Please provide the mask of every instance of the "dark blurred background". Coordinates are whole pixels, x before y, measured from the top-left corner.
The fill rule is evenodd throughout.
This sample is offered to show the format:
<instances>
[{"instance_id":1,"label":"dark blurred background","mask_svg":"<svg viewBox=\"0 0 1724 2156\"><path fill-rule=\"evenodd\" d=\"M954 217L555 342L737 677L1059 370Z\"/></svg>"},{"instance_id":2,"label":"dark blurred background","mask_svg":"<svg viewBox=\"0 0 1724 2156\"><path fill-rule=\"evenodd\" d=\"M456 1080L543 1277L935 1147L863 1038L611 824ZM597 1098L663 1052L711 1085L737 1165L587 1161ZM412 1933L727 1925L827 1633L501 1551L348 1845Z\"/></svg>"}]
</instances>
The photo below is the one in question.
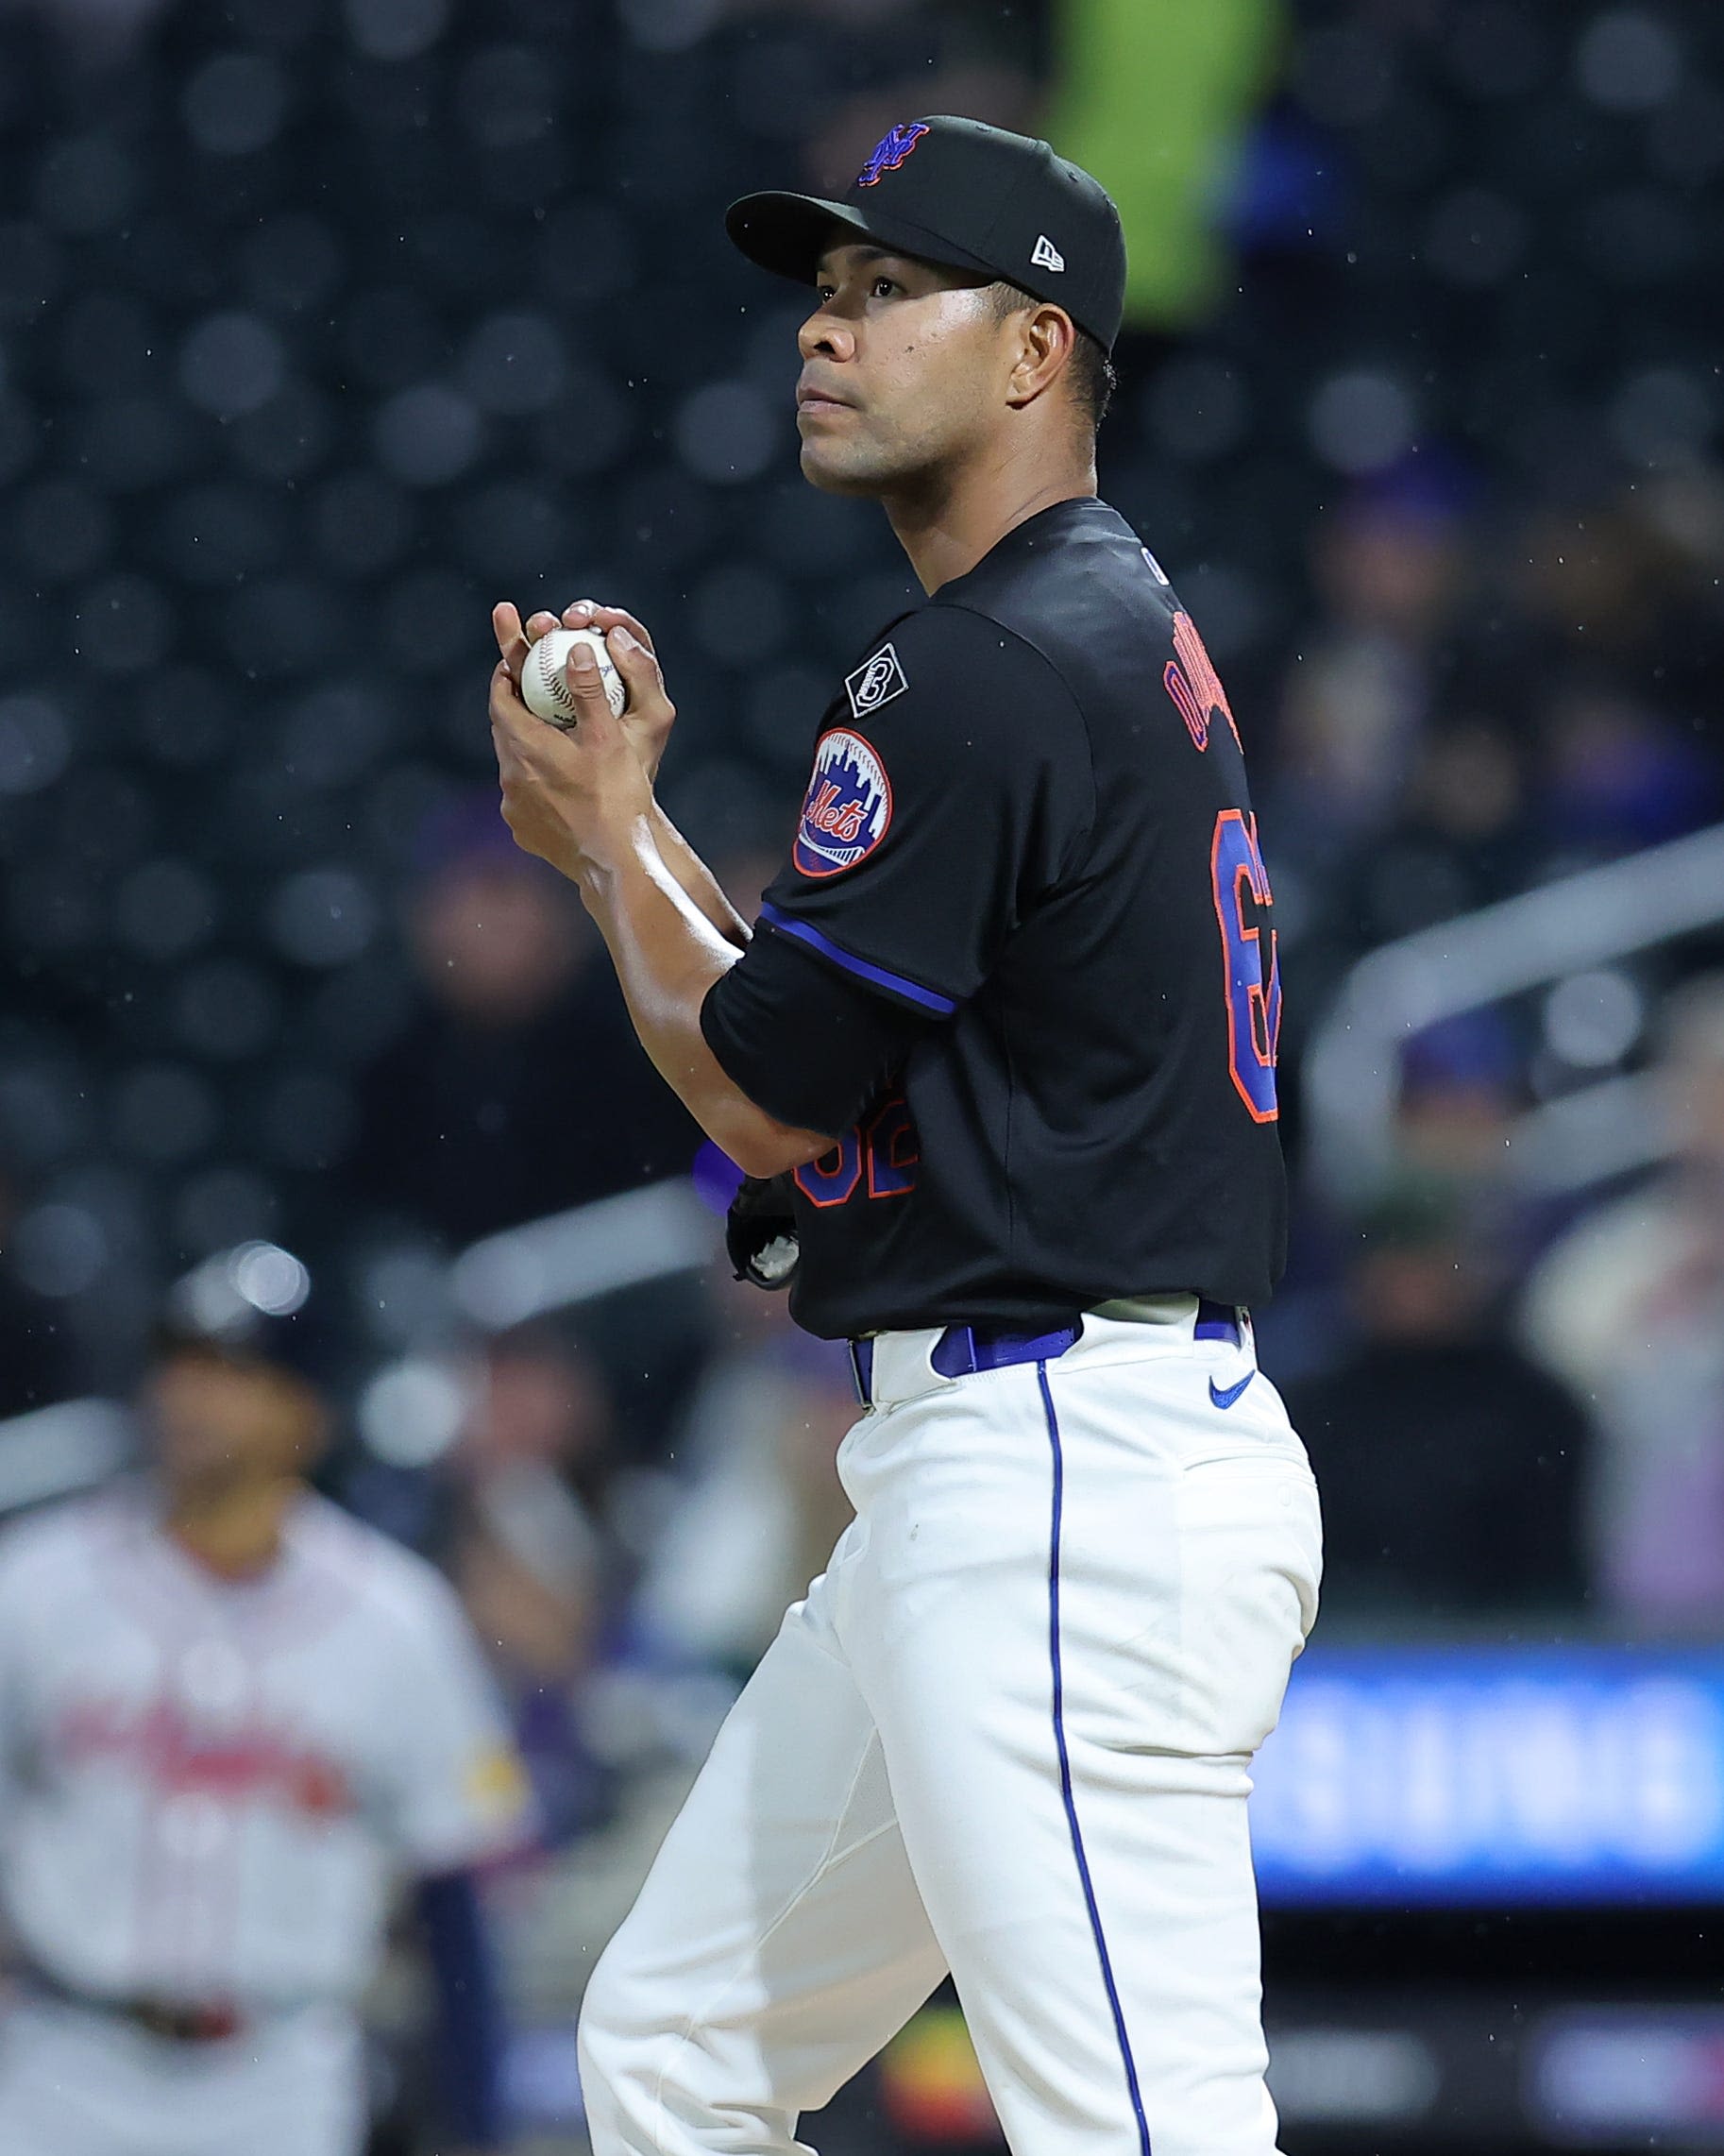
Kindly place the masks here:
<instances>
[{"instance_id":1,"label":"dark blurred background","mask_svg":"<svg viewBox=\"0 0 1724 2156\"><path fill-rule=\"evenodd\" d=\"M162 1283L210 1251L262 1237L300 1251L320 1285L344 1435L327 1479L343 1501L447 1564L497 1654L552 1834L541 1863L498 1888L517 2021L516 2098L533 2148L581 2147L567 2028L583 1979L716 1720L842 1518L830 1456L850 1414L842 1365L714 1265L717 1222L686 1182L700 1139L644 1062L580 906L500 826L484 711L491 602L625 603L653 629L680 716L666 804L747 908L784 843L828 686L907 590L885 521L801 484L790 399L801 304L728 250L721 207L756 184L843 184L889 123L944 110L1048 133L1120 199L1135 268L1102 484L1165 564L1224 674L1253 768L1285 965L1284 1124L1299 1197L1291 1274L1259 1335L1323 1480L1329 1545L1325 1617L1264 1766L1259 1808L1276 2081L1290 2149L1724 2144L1724 2047L1716 1905L1724 1889L1724 11L1703 0L15 0L0 9L0 1507L100 1477ZM936 2005L828 2121L834 2154L987 2145L992 2127L952 2009Z\"/></svg>"}]
</instances>

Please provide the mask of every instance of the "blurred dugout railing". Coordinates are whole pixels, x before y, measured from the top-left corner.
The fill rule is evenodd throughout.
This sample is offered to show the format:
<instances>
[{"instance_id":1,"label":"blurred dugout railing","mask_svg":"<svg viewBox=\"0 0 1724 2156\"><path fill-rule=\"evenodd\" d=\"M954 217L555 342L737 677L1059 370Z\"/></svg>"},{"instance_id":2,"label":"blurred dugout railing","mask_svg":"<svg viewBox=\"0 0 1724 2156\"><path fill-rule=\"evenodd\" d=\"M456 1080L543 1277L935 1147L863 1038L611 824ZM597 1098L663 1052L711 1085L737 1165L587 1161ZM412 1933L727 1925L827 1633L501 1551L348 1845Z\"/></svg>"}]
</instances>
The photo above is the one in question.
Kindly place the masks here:
<instances>
[{"instance_id":1,"label":"blurred dugout railing","mask_svg":"<svg viewBox=\"0 0 1724 2156\"><path fill-rule=\"evenodd\" d=\"M0 1420L0 1516L104 1481L126 1462L131 1448L130 1419L125 1409L110 1400L93 1398L59 1402Z\"/></svg>"},{"instance_id":2,"label":"blurred dugout railing","mask_svg":"<svg viewBox=\"0 0 1724 2156\"><path fill-rule=\"evenodd\" d=\"M1312 1163L1326 1189L1343 1197L1368 1195L1393 1167L1401 1047L1422 1029L1546 985L1563 981L1724 921L1724 824L1547 884L1381 946L1354 965L1311 1042L1305 1067ZM1579 1190L1662 1158L1666 1140L1648 1079L1627 1074L1595 1081L1525 1112L1510 1134L1511 1172L1532 1187L1549 1191Z\"/></svg>"},{"instance_id":3,"label":"blurred dugout railing","mask_svg":"<svg viewBox=\"0 0 1724 2156\"><path fill-rule=\"evenodd\" d=\"M377 1370L362 1388L356 1407L361 1432L374 1451L400 1465L427 1465L453 1441L466 1400L449 1367L449 1352L465 1334L483 1336L630 1288L704 1267L722 1248L721 1224L685 1179L672 1178L486 1236L457 1255L431 1294L420 1287L418 1337ZM133 1445L132 1417L120 1402L94 1397L64 1401L0 1420L0 1515L98 1485L127 1463Z\"/></svg>"},{"instance_id":4,"label":"blurred dugout railing","mask_svg":"<svg viewBox=\"0 0 1724 2156\"><path fill-rule=\"evenodd\" d=\"M497 1332L623 1288L700 1267L715 1256L722 1241L717 1218L685 1179L675 1178L490 1235L460 1254L451 1269L448 1294L458 1313L483 1332Z\"/></svg>"}]
</instances>

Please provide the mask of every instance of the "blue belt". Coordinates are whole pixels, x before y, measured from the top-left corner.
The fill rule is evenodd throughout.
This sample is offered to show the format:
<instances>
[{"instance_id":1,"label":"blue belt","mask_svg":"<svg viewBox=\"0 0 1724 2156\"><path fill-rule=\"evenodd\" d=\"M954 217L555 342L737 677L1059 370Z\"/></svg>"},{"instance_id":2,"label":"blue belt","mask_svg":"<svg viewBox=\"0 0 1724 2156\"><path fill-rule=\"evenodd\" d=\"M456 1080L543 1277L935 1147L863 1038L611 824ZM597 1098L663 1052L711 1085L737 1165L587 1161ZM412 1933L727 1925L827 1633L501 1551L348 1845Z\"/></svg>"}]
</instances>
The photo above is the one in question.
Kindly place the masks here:
<instances>
[{"instance_id":1,"label":"blue belt","mask_svg":"<svg viewBox=\"0 0 1724 2156\"><path fill-rule=\"evenodd\" d=\"M1025 1363L1056 1360L1066 1352L1080 1337L1081 1327L1074 1325L1034 1335L967 1324L953 1324L942 1332L930 1355L931 1367L940 1376L948 1379ZM1200 1298L1193 1337L1226 1340L1239 1347L1242 1338L1238 1314L1233 1307ZM857 1397L863 1405L871 1404L874 1338L861 1337L847 1342Z\"/></svg>"}]
</instances>

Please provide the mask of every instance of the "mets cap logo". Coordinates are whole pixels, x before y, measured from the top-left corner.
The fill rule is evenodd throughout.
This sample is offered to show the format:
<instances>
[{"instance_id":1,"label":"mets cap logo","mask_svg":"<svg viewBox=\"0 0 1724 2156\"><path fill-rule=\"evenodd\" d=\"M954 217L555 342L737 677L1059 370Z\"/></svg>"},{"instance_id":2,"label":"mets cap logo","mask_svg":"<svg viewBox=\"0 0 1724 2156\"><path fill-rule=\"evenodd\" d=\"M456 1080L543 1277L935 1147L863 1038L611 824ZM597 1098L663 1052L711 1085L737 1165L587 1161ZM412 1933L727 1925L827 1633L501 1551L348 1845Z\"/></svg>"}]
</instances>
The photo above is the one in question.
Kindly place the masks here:
<instances>
[{"instance_id":1,"label":"mets cap logo","mask_svg":"<svg viewBox=\"0 0 1724 2156\"><path fill-rule=\"evenodd\" d=\"M854 183L858 188L876 185L885 172L898 170L912 152L920 139L930 131L925 122L897 124L876 145Z\"/></svg>"},{"instance_id":2,"label":"mets cap logo","mask_svg":"<svg viewBox=\"0 0 1724 2156\"><path fill-rule=\"evenodd\" d=\"M837 726L822 736L817 745L813 770L792 851L793 864L803 875L822 879L853 867L872 852L886 836L892 814L892 792L884 765L870 742L851 728Z\"/></svg>"}]
</instances>

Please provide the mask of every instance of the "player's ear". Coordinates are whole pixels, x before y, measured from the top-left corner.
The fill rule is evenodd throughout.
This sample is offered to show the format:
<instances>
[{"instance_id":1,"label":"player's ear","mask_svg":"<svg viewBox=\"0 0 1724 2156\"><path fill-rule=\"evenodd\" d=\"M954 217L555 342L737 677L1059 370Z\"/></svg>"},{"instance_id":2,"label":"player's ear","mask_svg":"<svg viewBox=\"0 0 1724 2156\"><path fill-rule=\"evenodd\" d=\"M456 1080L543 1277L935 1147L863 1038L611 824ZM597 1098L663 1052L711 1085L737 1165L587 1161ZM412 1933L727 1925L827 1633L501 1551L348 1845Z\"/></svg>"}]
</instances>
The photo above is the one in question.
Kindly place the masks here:
<instances>
[{"instance_id":1,"label":"player's ear","mask_svg":"<svg viewBox=\"0 0 1724 2156\"><path fill-rule=\"evenodd\" d=\"M1029 405L1047 391L1064 371L1075 349L1076 332L1070 316L1059 307L1044 304L1023 311L1017 318L1019 348L1009 379L1008 400L1015 407Z\"/></svg>"}]
</instances>

